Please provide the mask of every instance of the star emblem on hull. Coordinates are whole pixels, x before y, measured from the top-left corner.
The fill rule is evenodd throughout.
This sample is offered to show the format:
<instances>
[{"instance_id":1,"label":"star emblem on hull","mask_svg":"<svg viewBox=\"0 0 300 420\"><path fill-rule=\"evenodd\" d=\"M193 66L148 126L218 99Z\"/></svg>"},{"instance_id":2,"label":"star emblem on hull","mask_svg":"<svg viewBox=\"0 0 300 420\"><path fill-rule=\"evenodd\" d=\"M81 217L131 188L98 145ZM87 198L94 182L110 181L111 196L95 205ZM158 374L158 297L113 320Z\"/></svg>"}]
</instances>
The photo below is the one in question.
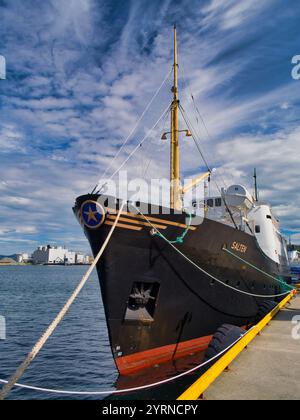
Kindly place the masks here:
<instances>
[{"instance_id":1,"label":"star emblem on hull","mask_svg":"<svg viewBox=\"0 0 300 420\"><path fill-rule=\"evenodd\" d=\"M90 200L84 202L81 206L81 216L84 223L87 227L92 228L96 228L100 227L103 223L105 219L105 215L106 213L104 208L98 202Z\"/></svg>"}]
</instances>

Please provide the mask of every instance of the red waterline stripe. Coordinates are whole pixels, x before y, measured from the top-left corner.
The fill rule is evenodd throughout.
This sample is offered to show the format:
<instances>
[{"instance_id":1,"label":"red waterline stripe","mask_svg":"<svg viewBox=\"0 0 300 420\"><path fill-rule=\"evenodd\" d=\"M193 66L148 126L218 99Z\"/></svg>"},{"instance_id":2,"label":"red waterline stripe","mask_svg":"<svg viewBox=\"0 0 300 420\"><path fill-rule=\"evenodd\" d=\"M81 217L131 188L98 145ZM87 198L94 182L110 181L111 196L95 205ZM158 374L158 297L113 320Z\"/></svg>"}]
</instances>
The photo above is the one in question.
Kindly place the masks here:
<instances>
[{"instance_id":1,"label":"red waterline stripe","mask_svg":"<svg viewBox=\"0 0 300 420\"><path fill-rule=\"evenodd\" d=\"M152 349L126 356L118 357L116 360L116 364L121 375L126 375L131 374L152 366L156 364L167 362L173 359L177 359L189 355L189 354L206 350L213 336L205 336L176 344L173 344ZM175 349L177 351L173 357Z\"/></svg>"}]
</instances>

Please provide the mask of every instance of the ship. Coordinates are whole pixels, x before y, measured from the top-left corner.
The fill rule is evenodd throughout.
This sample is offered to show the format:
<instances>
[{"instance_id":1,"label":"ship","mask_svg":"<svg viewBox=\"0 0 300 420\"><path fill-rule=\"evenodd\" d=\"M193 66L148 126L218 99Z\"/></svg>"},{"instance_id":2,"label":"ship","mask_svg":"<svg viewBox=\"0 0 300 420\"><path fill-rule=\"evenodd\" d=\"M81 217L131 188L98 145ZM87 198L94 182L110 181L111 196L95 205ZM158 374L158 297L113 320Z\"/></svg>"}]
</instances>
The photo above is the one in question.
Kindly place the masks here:
<instances>
[{"instance_id":1,"label":"ship","mask_svg":"<svg viewBox=\"0 0 300 420\"><path fill-rule=\"evenodd\" d=\"M291 281L294 283L298 284L300 280L300 253L295 247L290 244L290 248L288 253L290 266L290 273Z\"/></svg>"},{"instance_id":2,"label":"ship","mask_svg":"<svg viewBox=\"0 0 300 420\"><path fill-rule=\"evenodd\" d=\"M266 302L276 302L288 293L288 265L287 244L280 232L279 223L269 204L259 199L255 181L256 193L251 195L246 187L237 183L221 190L214 196L206 196L202 202L192 202L192 210L187 211L183 204L183 196L186 189L181 186L179 161L180 145L180 132L185 131L188 136L193 136L192 130L179 130L179 112L180 106L178 82L177 30L174 26L173 80L172 95L170 99L170 206L154 205L150 202L125 202L121 198L96 190L76 198L73 210L89 242L94 258L98 254L118 216L116 227L103 255L97 265L97 269L112 354L120 375L130 375L151 367L197 353L204 353L216 331L225 324L246 328L252 325ZM194 188L200 181L206 183L214 176L213 170L208 167L206 171L191 182L190 188ZM199 207L203 210L200 223L198 213Z\"/></svg>"}]
</instances>

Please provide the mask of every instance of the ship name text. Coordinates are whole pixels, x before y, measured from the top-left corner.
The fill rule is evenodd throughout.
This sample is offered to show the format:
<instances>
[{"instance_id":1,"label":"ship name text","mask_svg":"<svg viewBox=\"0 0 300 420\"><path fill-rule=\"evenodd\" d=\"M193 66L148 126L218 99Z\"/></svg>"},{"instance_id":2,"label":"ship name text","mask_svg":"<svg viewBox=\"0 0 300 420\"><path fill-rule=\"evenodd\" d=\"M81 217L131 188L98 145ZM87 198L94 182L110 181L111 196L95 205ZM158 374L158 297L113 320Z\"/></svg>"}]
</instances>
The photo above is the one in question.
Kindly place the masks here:
<instances>
[{"instance_id":1,"label":"ship name text","mask_svg":"<svg viewBox=\"0 0 300 420\"><path fill-rule=\"evenodd\" d=\"M231 250L232 249L241 253L246 253L248 248L247 246L241 243L235 242L233 242L231 246Z\"/></svg>"}]
</instances>

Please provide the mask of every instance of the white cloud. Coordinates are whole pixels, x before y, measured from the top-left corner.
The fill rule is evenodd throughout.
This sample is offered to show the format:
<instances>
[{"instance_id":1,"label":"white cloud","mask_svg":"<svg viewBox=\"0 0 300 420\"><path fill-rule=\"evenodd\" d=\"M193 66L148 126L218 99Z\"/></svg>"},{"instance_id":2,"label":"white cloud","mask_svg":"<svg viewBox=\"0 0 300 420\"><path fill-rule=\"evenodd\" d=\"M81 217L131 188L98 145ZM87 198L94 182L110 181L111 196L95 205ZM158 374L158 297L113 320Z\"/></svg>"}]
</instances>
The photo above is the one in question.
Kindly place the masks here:
<instances>
[{"instance_id":1,"label":"white cloud","mask_svg":"<svg viewBox=\"0 0 300 420\"><path fill-rule=\"evenodd\" d=\"M229 0L225 1L221 0L211 0L206 7L203 8L203 10L206 15L205 20L206 24L210 24L210 25L218 23L221 29L226 30L231 30L244 24L245 24L245 21L251 21L265 9L266 9L274 2L271 0L267 0L263 1L257 0L243 0L242 2L238 2L235 0Z\"/></svg>"},{"instance_id":2,"label":"white cloud","mask_svg":"<svg viewBox=\"0 0 300 420\"><path fill-rule=\"evenodd\" d=\"M269 21L264 21L265 11L270 16L274 2L270 0L264 2L246 0L242 2L213 0L205 8L185 1L186 16L181 6L168 0L161 2L159 9L151 3L130 2L127 17L125 11L111 22L103 18L112 7L110 3L90 0L64 1L54 0L42 4L43 14L35 5L24 9L23 3L16 0L3 15L3 28L8 34L13 21L17 37L6 45L12 56L10 64L16 71L28 75L23 81L9 87L0 125L0 149L2 160L0 175L1 202L0 215L7 218L9 226L19 217L23 226L29 226L51 239L82 241L83 236L71 212L71 207L75 196L90 190L130 131L144 108L170 68L172 60L172 35L170 19L180 18L178 33L180 68L189 84L211 135L209 139L190 100L190 92L184 81L180 87L182 103L191 116L201 135L202 145L212 166L224 166L226 174L215 175L229 183L239 180L249 183L253 166L258 166L262 193L282 216L285 226L293 229L300 226L297 209L300 205L298 190L299 131L290 120L292 116L297 117L300 90L288 79L267 91L249 88L246 94L238 93L238 87L253 63L264 67L266 50L250 49L242 44L265 27L264 36L268 30ZM131 174L142 174L147 166L147 177L168 176L168 144L158 140L162 131L169 128L167 123L158 127L154 137L140 149L130 164ZM135 146L171 99L170 82L156 100L151 113L146 117L115 164L115 169ZM181 163L189 172L198 173L203 165L190 139L183 139L181 143ZM241 46L244 55L232 53ZM293 198L295 204L289 205L289 197ZM15 159L16 151L24 155ZM194 14L187 13L190 6ZM15 13L18 8L25 13ZM270 126L276 122L276 128Z\"/></svg>"},{"instance_id":3,"label":"white cloud","mask_svg":"<svg viewBox=\"0 0 300 420\"><path fill-rule=\"evenodd\" d=\"M0 153L5 153L14 151L15 152L24 152L25 150L25 146L23 142L22 143L23 137L23 136L21 132L15 126L11 125L6 125L4 124L0 129Z\"/></svg>"},{"instance_id":4,"label":"white cloud","mask_svg":"<svg viewBox=\"0 0 300 420\"><path fill-rule=\"evenodd\" d=\"M33 234L37 232L37 228L34 226L30 226L29 225L25 226L17 227L15 231L17 232L15 233L22 234Z\"/></svg>"},{"instance_id":5,"label":"white cloud","mask_svg":"<svg viewBox=\"0 0 300 420\"><path fill-rule=\"evenodd\" d=\"M0 204L7 206L13 205L16 206L32 206L33 202L32 200L26 197L12 196L6 196L4 195L0 197Z\"/></svg>"}]
</instances>

